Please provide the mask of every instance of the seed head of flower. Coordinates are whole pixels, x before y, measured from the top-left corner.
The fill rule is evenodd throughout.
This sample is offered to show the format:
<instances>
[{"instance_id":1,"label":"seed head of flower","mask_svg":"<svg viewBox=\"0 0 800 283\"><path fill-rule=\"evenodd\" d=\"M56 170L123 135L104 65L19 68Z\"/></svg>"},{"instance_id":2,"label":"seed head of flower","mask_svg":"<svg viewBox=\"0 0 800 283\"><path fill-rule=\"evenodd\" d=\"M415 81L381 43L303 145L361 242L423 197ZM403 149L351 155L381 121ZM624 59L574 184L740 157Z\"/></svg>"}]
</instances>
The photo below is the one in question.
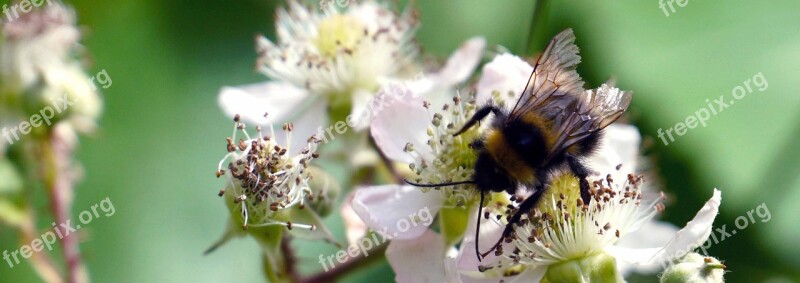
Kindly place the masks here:
<instances>
[{"instance_id":1,"label":"seed head of flower","mask_svg":"<svg viewBox=\"0 0 800 283\"><path fill-rule=\"evenodd\" d=\"M228 186L220 192L233 212L236 220L246 229L250 227L261 227L273 225L281 225L291 229L298 228L316 230L316 224L292 223L292 209L309 209L305 206L325 193L311 188L310 162L319 156L316 152L319 141L315 136L308 138L306 147L293 157L288 154L289 149L275 142L275 132L270 126L269 135L265 136L260 126L257 130L258 137L251 138L245 130L245 125L236 116L233 136L227 139L226 149L229 153L220 161L217 176L228 175ZM291 140L292 124L284 124L283 128L287 141ZM245 138L236 139L236 132L241 132ZM227 167L222 167L227 160Z\"/></svg>"}]
</instances>

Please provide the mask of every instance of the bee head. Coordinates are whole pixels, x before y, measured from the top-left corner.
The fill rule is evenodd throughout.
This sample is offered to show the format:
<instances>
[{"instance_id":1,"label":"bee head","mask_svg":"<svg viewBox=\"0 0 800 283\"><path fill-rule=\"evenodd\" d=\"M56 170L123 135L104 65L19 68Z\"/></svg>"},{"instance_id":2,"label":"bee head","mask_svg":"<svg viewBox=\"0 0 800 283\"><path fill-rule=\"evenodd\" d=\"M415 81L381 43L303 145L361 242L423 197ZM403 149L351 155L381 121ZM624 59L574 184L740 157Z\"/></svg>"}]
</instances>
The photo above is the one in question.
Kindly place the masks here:
<instances>
[{"instance_id":1,"label":"bee head","mask_svg":"<svg viewBox=\"0 0 800 283\"><path fill-rule=\"evenodd\" d=\"M488 152L481 152L478 156L475 165L475 173L474 180L478 189L482 192L500 192L505 191L513 194L515 190L516 184L504 169L497 164Z\"/></svg>"}]
</instances>

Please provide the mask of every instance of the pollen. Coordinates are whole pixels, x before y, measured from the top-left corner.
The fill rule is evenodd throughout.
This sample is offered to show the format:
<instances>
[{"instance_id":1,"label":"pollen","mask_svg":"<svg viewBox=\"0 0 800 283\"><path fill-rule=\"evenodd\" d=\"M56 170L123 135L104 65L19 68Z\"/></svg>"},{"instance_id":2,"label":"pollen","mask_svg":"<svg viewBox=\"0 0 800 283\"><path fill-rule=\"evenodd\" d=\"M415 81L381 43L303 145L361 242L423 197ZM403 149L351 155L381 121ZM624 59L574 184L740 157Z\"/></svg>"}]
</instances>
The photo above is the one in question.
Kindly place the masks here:
<instances>
[{"instance_id":1,"label":"pollen","mask_svg":"<svg viewBox=\"0 0 800 283\"><path fill-rule=\"evenodd\" d=\"M434 157L429 160L421 156L411 143L407 143L403 150L414 156L416 162L409 164L409 168L415 172L415 182L433 184L466 181L471 179L474 173L474 165L477 157L469 144L480 135L478 127L474 127L458 136L453 136L466 122L474 113L477 108L474 99L466 103L458 93L452 101L441 106L431 107L429 102L424 102L422 106L428 110L431 118L430 122L425 130L429 139L426 146L430 149ZM465 207L476 202L477 196L477 190L470 184L447 186L433 189L444 195L447 200L445 206L460 207ZM420 188L426 192L431 188Z\"/></svg>"},{"instance_id":2,"label":"pollen","mask_svg":"<svg viewBox=\"0 0 800 283\"><path fill-rule=\"evenodd\" d=\"M578 178L568 172L554 176L547 186L547 191L536 208L527 214L527 218L520 221L506 241L521 252L508 255L498 262L497 266L508 264L547 265L569 260L582 258L603 252L607 246L612 245L633 228L636 224L651 218L663 208L661 197L657 197L650 203L646 205L642 203L640 187L644 179L631 175L613 180L608 176L596 176L594 180L588 180L592 185L590 203L586 204L581 200Z\"/></svg>"}]
</instances>

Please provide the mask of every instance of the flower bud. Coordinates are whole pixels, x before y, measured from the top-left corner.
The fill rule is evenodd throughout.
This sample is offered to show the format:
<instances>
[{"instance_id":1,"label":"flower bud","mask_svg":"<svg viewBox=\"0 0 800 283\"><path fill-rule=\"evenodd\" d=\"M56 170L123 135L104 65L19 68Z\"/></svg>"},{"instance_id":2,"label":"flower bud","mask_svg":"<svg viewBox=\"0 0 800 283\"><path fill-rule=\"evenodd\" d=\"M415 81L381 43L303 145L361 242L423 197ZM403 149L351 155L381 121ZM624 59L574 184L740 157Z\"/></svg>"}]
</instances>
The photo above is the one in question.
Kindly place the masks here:
<instances>
[{"instance_id":1,"label":"flower bud","mask_svg":"<svg viewBox=\"0 0 800 283\"><path fill-rule=\"evenodd\" d=\"M723 274L724 276L725 265L715 258L709 257L705 257L696 253L690 253L668 267L661 276L660 283L713 283L724 282Z\"/></svg>"},{"instance_id":2,"label":"flower bud","mask_svg":"<svg viewBox=\"0 0 800 283\"><path fill-rule=\"evenodd\" d=\"M322 217L328 216L336 205L337 200L341 192L341 187L337 180L331 175L325 171L317 167L308 167L308 169L311 176L310 186L315 196L309 203L310 208Z\"/></svg>"}]
</instances>

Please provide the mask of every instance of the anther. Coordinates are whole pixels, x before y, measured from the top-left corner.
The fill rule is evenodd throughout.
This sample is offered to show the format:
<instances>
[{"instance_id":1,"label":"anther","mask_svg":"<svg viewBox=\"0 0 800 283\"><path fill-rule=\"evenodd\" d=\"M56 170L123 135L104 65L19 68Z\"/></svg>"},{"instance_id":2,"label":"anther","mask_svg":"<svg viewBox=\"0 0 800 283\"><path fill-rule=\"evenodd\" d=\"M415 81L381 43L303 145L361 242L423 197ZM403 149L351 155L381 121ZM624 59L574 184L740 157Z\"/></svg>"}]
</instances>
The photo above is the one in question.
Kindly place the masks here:
<instances>
[{"instance_id":1,"label":"anther","mask_svg":"<svg viewBox=\"0 0 800 283\"><path fill-rule=\"evenodd\" d=\"M238 143L238 147L240 151L244 151L247 147L247 145L243 139L240 139Z\"/></svg>"}]
</instances>

